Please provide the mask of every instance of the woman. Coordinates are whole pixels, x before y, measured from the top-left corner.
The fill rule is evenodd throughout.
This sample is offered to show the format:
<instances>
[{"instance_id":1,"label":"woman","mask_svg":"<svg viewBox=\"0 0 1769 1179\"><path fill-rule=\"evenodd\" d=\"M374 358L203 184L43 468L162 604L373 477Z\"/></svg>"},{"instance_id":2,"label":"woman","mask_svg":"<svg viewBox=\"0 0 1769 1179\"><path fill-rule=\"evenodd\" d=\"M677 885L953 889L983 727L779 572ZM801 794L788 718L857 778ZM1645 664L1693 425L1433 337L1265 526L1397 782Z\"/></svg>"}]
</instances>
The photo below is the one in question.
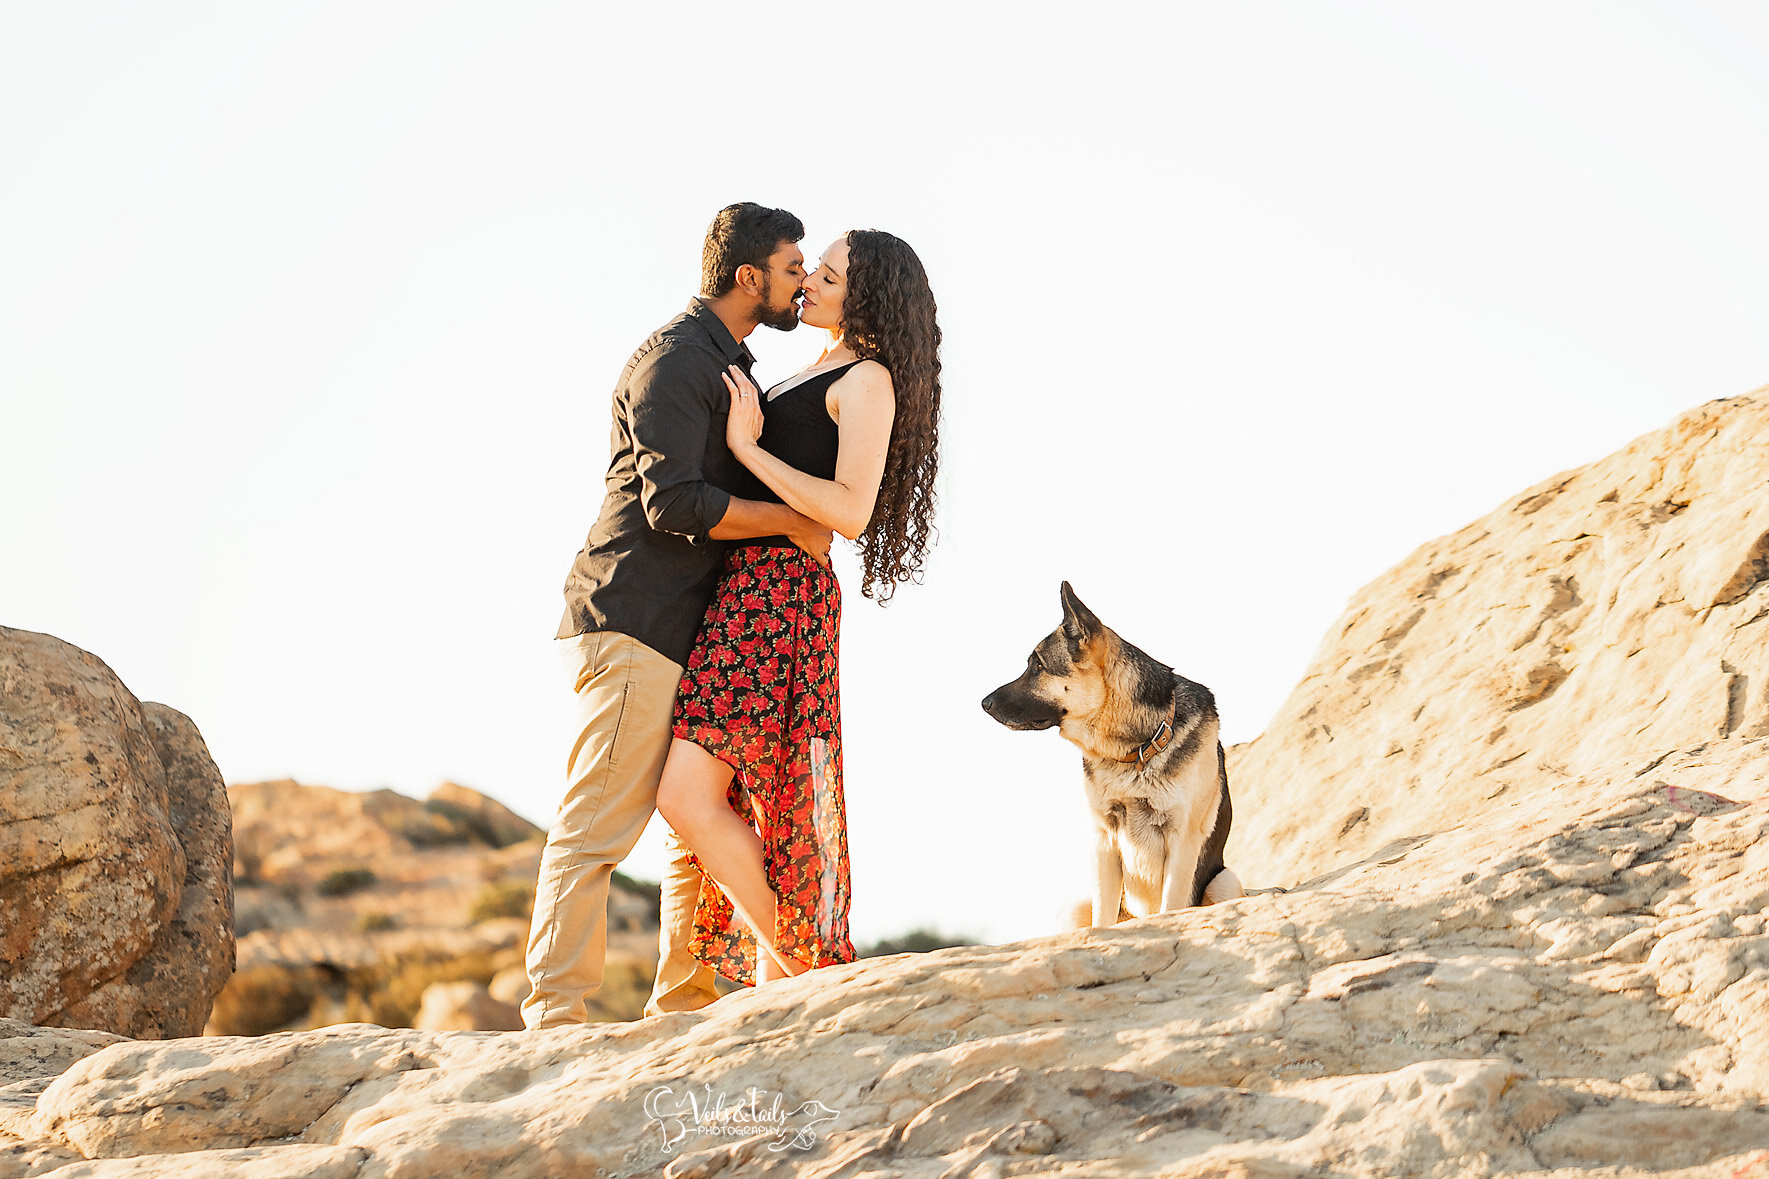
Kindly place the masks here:
<instances>
[{"instance_id":1,"label":"woman","mask_svg":"<svg viewBox=\"0 0 1769 1179\"><path fill-rule=\"evenodd\" d=\"M760 982L855 958L848 932L849 884L841 768L837 658L840 594L832 572L781 537L734 543L679 688L670 749L658 791L658 810L693 851L706 877L696 912L692 951L718 973L744 983ZM726 380L732 399L727 442L755 481L734 494L785 503L860 545L864 595L887 601L897 584L918 575L931 534L940 392L936 306L920 261L905 242L881 231L853 230L831 245L803 284L800 322L830 331L831 344L817 363L770 390L765 400L734 365Z\"/></svg>"}]
</instances>

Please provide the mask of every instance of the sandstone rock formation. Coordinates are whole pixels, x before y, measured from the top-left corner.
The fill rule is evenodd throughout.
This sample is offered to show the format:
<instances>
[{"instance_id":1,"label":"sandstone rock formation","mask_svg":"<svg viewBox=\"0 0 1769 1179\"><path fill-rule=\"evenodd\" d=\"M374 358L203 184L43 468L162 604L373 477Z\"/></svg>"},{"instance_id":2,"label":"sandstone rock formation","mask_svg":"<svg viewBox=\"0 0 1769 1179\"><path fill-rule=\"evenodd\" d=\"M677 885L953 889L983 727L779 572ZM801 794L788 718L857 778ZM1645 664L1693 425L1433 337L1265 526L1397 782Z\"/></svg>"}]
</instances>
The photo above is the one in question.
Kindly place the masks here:
<instances>
[{"instance_id":1,"label":"sandstone rock formation","mask_svg":"<svg viewBox=\"0 0 1769 1179\"><path fill-rule=\"evenodd\" d=\"M50 636L0 627L0 1015L42 1025L102 1028L148 1039L197 1034L233 965L231 830L223 782L194 724L169 707L140 703L100 659Z\"/></svg>"},{"instance_id":2,"label":"sandstone rock formation","mask_svg":"<svg viewBox=\"0 0 1769 1179\"><path fill-rule=\"evenodd\" d=\"M1628 761L1494 807L1475 821L1341 871L1309 888L1029 943L864 961L724 999L707 1013L536 1034L399 1032L355 1026L269 1036L106 1046L65 1071L26 1115L0 1125L36 1150L112 1160L145 1155L162 1175L206 1175L249 1158L260 1176L653 1174L738 1175L1150 1174L1208 1176L1578 1174L1769 1175L1769 939L1762 910L1769 893L1769 740L1737 739L1644 762ZM741 1102L750 1088L784 1096L792 1127L809 1132L808 1149L769 1150L775 1133L724 1138L695 1123L685 1095Z\"/></svg>"},{"instance_id":3,"label":"sandstone rock formation","mask_svg":"<svg viewBox=\"0 0 1769 1179\"><path fill-rule=\"evenodd\" d=\"M1736 578L1741 597L1673 613L1642 600L1649 619L1607 618L1622 653L1556 629L1557 612L1511 654L1544 640L1568 675L1508 717L1544 741L1546 751L1491 768L1488 715L1482 666L1433 665L1471 712L1468 734L1443 714L1414 732L1405 723L1421 702L1404 663L1365 709L1313 682L1404 649L1417 603L1378 582L1361 599L1403 601L1405 613L1366 620L1373 650L1363 661L1340 657L1337 634L1301 692L1334 701L1353 737L1406 734L1402 750L1364 766L1364 819L1314 831L1289 861L1274 848L1268 878L1314 877L1297 889L1004 947L970 947L863 961L729 996L704 1013L540 1033L394 1031L366 1026L168 1043L70 1043L65 1032L22 1030L45 1040L21 1081L36 1100L0 1098L0 1179L74 1162L67 1175L419 1176L423 1175L924 1176L1089 1175L1240 1176L1659 1176L1769 1179L1769 740L1758 730L1752 687L1714 731L1681 729L1658 697L1705 676L1714 650L1746 678L1769 580L1747 585L1755 565ZM1702 446L1764 413L1760 399L1710 405L1634 451L1645 470L1700 468ZM1238 812L1255 811L1238 863L1251 863L1280 783L1255 780L1252 765L1284 765L1283 740L1240 756ZM1588 667L1628 680L1626 648L1688 673L1643 699L1573 682ZM1489 587L1488 598L1458 597L1452 645L1496 627L1510 607L1504 584L1467 565L1456 575ZM1581 714L1618 745L1610 759L1569 722L1557 728L1518 712L1581 700ZM1710 535L1686 567L1717 568L1752 547ZM1600 562L1578 566L1580 601L1589 585L1626 587L1629 578ZM1664 578L1672 568L1623 552L1641 577ZM1411 791L1438 791L1439 809L1409 813ZM1327 787L1352 783L1352 769L1327 759ZM1769 473L1769 447L1734 459ZM1709 623L1740 604L1727 639ZM1284 740L1312 744L1314 717ZM1491 662L1492 648L1467 646L1465 659ZM43 1074L83 1055L44 1087Z\"/></svg>"},{"instance_id":4,"label":"sandstone rock formation","mask_svg":"<svg viewBox=\"0 0 1769 1179\"><path fill-rule=\"evenodd\" d=\"M1304 677L1262 736L1230 755L1236 806L1228 860L1249 884L1293 884L1400 838L1441 829L1504 801L1623 757L1769 733L1769 428L1769 394L1705 404L1602 461L1547 479L1455 534L1429 543L1354 597Z\"/></svg>"}]
</instances>

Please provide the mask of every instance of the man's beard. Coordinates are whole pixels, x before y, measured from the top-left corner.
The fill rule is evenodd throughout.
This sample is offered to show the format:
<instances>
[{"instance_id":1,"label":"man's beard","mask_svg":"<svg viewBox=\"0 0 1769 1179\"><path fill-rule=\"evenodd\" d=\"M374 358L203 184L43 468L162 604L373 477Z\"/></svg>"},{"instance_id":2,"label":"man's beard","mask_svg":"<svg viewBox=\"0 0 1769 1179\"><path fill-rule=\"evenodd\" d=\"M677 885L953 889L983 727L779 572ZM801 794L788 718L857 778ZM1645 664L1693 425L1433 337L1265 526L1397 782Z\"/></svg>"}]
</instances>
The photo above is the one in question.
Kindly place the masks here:
<instances>
[{"instance_id":1,"label":"man's beard","mask_svg":"<svg viewBox=\"0 0 1769 1179\"><path fill-rule=\"evenodd\" d=\"M792 331L799 325L797 298L797 290L792 297L783 308L763 308L760 323L782 331Z\"/></svg>"}]
</instances>

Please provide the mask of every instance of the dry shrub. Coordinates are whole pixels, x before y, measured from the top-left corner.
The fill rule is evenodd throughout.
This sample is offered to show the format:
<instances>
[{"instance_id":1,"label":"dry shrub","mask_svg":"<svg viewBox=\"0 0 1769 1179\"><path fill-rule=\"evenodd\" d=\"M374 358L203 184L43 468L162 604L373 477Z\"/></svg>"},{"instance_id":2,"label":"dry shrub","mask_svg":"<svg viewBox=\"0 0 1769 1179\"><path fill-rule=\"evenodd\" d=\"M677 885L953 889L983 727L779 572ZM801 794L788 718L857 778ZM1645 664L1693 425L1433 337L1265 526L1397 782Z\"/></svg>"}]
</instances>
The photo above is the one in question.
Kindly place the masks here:
<instances>
[{"instance_id":1,"label":"dry shrub","mask_svg":"<svg viewBox=\"0 0 1769 1179\"><path fill-rule=\"evenodd\" d=\"M210 1016L208 1028L213 1034L255 1036L283 1028L309 1012L327 982L326 972L317 966L263 965L235 973L217 997Z\"/></svg>"},{"instance_id":2,"label":"dry shrub","mask_svg":"<svg viewBox=\"0 0 1769 1179\"><path fill-rule=\"evenodd\" d=\"M258 966L234 975L217 999L207 1032L225 1035L261 1035L272 1031L316 1027L349 1022L375 1023L387 1027L411 1027L419 1010L425 989L433 982L471 981L486 986L499 971L522 964L522 948L510 947L496 951L477 951L455 957L432 949L412 952L346 973L328 965ZM641 1019L653 982L654 964L634 957L614 955L607 960L602 989L588 1001L588 1018L593 1022Z\"/></svg>"},{"instance_id":3,"label":"dry shrub","mask_svg":"<svg viewBox=\"0 0 1769 1179\"><path fill-rule=\"evenodd\" d=\"M586 1003L589 1021L629 1021L641 1019L654 982L654 964L626 956L611 956L606 960L603 985Z\"/></svg>"},{"instance_id":4,"label":"dry shrub","mask_svg":"<svg viewBox=\"0 0 1769 1179\"><path fill-rule=\"evenodd\" d=\"M486 986L498 971L521 961L521 950L512 948L494 952L474 952L458 957L446 957L430 953L410 955L395 960L380 978L377 986L364 995L373 1022L392 1027L410 1027L421 1006L423 992L434 982L472 981Z\"/></svg>"},{"instance_id":5,"label":"dry shrub","mask_svg":"<svg viewBox=\"0 0 1769 1179\"><path fill-rule=\"evenodd\" d=\"M526 920L531 918L535 894L533 885L513 877L489 882L482 886L469 907L468 922L473 924L498 918L518 918Z\"/></svg>"},{"instance_id":6,"label":"dry shrub","mask_svg":"<svg viewBox=\"0 0 1769 1179\"><path fill-rule=\"evenodd\" d=\"M378 876L373 870L365 867L338 868L328 873L315 887L316 894L323 897L340 897L354 894L377 884Z\"/></svg>"},{"instance_id":7,"label":"dry shrub","mask_svg":"<svg viewBox=\"0 0 1769 1179\"><path fill-rule=\"evenodd\" d=\"M433 803L426 803L422 814L415 816L400 827L399 832L415 849L466 845L481 837L472 826L450 811L445 811Z\"/></svg>"}]
</instances>

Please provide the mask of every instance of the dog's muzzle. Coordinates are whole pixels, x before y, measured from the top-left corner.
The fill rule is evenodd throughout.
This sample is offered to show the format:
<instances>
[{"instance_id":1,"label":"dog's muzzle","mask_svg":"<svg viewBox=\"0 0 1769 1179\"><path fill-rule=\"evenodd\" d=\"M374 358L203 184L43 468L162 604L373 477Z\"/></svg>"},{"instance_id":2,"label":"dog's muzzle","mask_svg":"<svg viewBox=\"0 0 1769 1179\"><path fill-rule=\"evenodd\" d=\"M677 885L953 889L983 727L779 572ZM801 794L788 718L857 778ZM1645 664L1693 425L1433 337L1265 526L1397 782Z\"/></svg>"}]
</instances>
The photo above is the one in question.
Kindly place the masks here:
<instances>
[{"instance_id":1,"label":"dog's muzzle","mask_svg":"<svg viewBox=\"0 0 1769 1179\"><path fill-rule=\"evenodd\" d=\"M981 702L982 709L999 723L1011 729L1023 731L1048 729L1057 726L1063 718L1061 711L1034 697L1029 697L1019 690L1017 682L1004 685L988 695Z\"/></svg>"}]
</instances>

